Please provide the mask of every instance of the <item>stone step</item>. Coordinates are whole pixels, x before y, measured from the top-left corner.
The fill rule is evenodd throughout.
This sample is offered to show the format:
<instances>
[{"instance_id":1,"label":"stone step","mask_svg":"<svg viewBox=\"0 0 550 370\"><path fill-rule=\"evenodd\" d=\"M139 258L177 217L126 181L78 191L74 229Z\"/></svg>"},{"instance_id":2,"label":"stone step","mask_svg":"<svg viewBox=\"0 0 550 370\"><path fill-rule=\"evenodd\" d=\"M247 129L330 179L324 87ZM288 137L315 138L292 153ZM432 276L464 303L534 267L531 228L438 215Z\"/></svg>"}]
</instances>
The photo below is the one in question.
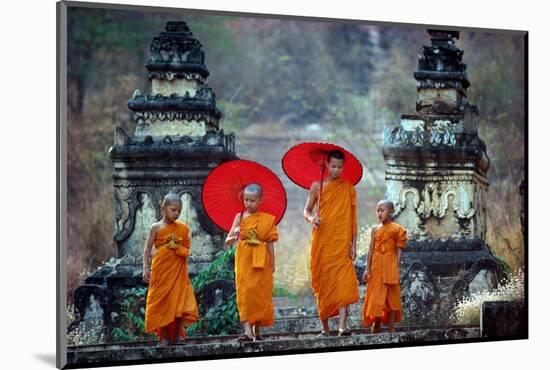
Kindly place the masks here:
<instances>
[{"instance_id":1,"label":"stone step","mask_svg":"<svg viewBox=\"0 0 550 370\"><path fill-rule=\"evenodd\" d=\"M236 336L189 338L186 344L164 347L157 347L155 341L147 341L127 343L115 343L68 347L67 358L68 367L101 366L159 362L222 358L229 356L236 356L270 354L287 354L303 352L316 352L334 349L363 349L377 347L419 344L444 341L450 343L467 342L481 338L479 327L453 327L451 328L402 328L394 333L371 334L365 329L354 330L352 336L338 337L335 332L329 337L317 338L318 332L286 333L265 334L263 341L240 343L236 341Z\"/></svg>"}]
</instances>

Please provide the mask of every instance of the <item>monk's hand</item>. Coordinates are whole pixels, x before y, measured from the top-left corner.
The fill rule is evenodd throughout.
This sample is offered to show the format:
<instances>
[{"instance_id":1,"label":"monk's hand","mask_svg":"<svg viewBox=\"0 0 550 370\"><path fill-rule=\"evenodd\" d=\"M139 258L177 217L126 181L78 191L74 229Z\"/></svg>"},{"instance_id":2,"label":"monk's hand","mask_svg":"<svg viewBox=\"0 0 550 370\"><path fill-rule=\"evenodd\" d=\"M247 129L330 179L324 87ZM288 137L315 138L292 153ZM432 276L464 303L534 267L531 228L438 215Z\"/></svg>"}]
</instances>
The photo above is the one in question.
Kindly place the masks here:
<instances>
[{"instance_id":1,"label":"monk's hand","mask_svg":"<svg viewBox=\"0 0 550 370\"><path fill-rule=\"evenodd\" d=\"M225 243L224 244L224 250L227 250L239 240L239 231L240 230L236 229L233 234L232 236L227 238Z\"/></svg>"},{"instance_id":2,"label":"monk's hand","mask_svg":"<svg viewBox=\"0 0 550 370\"><path fill-rule=\"evenodd\" d=\"M356 258L356 247L354 246L352 246L349 253L350 257L352 260L353 262Z\"/></svg>"},{"instance_id":3,"label":"monk's hand","mask_svg":"<svg viewBox=\"0 0 550 370\"><path fill-rule=\"evenodd\" d=\"M363 275L363 281L366 283L368 279L369 273L369 271L368 266L365 270L365 271Z\"/></svg>"},{"instance_id":4,"label":"monk's hand","mask_svg":"<svg viewBox=\"0 0 550 370\"><path fill-rule=\"evenodd\" d=\"M144 282L149 283L150 279L150 274L151 272L149 268L144 268L143 271L142 277L144 281Z\"/></svg>"},{"instance_id":5,"label":"monk's hand","mask_svg":"<svg viewBox=\"0 0 550 370\"><path fill-rule=\"evenodd\" d=\"M316 215L311 217L311 221L310 221L314 228L318 228L320 224L320 218Z\"/></svg>"},{"instance_id":6,"label":"monk's hand","mask_svg":"<svg viewBox=\"0 0 550 370\"><path fill-rule=\"evenodd\" d=\"M276 272L275 271L275 264L272 264L272 273Z\"/></svg>"}]
</instances>

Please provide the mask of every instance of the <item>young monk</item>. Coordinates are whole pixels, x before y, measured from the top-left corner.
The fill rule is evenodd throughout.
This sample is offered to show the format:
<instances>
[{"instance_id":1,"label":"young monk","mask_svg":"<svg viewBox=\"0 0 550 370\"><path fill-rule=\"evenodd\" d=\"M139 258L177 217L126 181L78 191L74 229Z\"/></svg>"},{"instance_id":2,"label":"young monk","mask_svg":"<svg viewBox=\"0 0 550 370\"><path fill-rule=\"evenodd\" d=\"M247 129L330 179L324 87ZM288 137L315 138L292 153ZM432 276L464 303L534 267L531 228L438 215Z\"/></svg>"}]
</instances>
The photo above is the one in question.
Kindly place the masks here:
<instances>
[{"instance_id":1,"label":"young monk","mask_svg":"<svg viewBox=\"0 0 550 370\"><path fill-rule=\"evenodd\" d=\"M321 181L312 184L304 211L304 218L313 225L313 232L311 244L311 274L313 291L317 299L318 314L323 328L319 336L329 336L330 330L328 321L330 317L339 315L339 323L338 336L352 335L347 326L348 306L359 301L358 284L353 263L356 256L357 219L356 204L356 193L353 185L340 177L344 166L344 153L339 150L333 150L328 153L325 165L329 175ZM320 214L313 213L317 203Z\"/></svg>"},{"instance_id":2,"label":"young monk","mask_svg":"<svg viewBox=\"0 0 550 370\"><path fill-rule=\"evenodd\" d=\"M400 267L401 251L406 245L407 238L405 229L392 221L392 214L394 210L394 204L388 200L381 200L377 205L376 211L380 224L372 229L370 246L366 261L366 268L362 279L368 284L362 312L364 326L372 325L371 333L380 333L381 322L388 325L389 332L395 332L394 323L402 321L402 311L400 285Z\"/></svg>"},{"instance_id":3,"label":"young monk","mask_svg":"<svg viewBox=\"0 0 550 370\"><path fill-rule=\"evenodd\" d=\"M239 337L238 341L242 342L262 340L260 326L271 326L274 322L272 295L273 285L273 274L275 270L275 259L273 243L279 239L274 215L258 211L262 198L262 187L257 184L249 184L243 190L244 211L236 215L230 231L224 245L225 249L238 241L235 257L235 275L237 306L240 318L244 328L244 334Z\"/></svg>"},{"instance_id":4,"label":"young monk","mask_svg":"<svg viewBox=\"0 0 550 370\"><path fill-rule=\"evenodd\" d=\"M152 225L145 245L143 257L143 280L149 284L146 302L145 323L145 332L155 332L159 339L159 346L173 345L177 343L185 343L185 331L184 327L198 320L198 309L188 272L187 259L190 254L190 239L188 226L178 220L182 207L182 202L176 194L171 193L165 196L161 206L164 218ZM157 250L152 259L151 270L148 266L153 244Z\"/></svg>"}]
</instances>

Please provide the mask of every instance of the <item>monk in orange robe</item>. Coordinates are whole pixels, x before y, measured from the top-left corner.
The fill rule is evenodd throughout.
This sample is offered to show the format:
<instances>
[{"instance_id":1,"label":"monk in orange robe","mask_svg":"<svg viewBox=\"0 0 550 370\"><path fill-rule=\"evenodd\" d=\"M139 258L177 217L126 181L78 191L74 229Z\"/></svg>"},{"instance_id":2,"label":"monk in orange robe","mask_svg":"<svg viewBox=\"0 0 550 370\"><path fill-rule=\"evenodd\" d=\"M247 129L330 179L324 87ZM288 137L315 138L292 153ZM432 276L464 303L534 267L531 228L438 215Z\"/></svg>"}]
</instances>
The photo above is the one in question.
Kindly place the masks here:
<instances>
[{"instance_id":1,"label":"monk in orange robe","mask_svg":"<svg viewBox=\"0 0 550 370\"><path fill-rule=\"evenodd\" d=\"M399 224L392 222L391 215L394 209L393 203L388 200L381 200L377 206L377 216L381 224L373 228L371 235L371 242L367 258L367 264L363 279L368 284L362 312L364 326L373 324L371 333L379 333L381 322L388 325L390 332L395 332L394 323L402 321L402 312L400 282L400 265L401 251L406 245L407 238L405 229Z\"/></svg>"},{"instance_id":2,"label":"monk in orange robe","mask_svg":"<svg viewBox=\"0 0 550 370\"><path fill-rule=\"evenodd\" d=\"M273 284L273 274L275 270L275 260L273 243L278 240L275 217L267 213L258 211L262 195L262 190L259 184L251 184L245 187L243 195L245 210L237 214L224 246L226 247L238 241L235 257L235 277L237 306L240 319L246 332L237 339L241 341L262 340L260 330L261 326L271 326L274 322L274 317L272 296Z\"/></svg>"},{"instance_id":3,"label":"monk in orange robe","mask_svg":"<svg viewBox=\"0 0 550 370\"><path fill-rule=\"evenodd\" d=\"M143 261L143 278L149 285L146 302L145 319L145 332L153 332L157 334L160 346L171 345L185 340L185 331L184 327L198 320L198 309L188 272L187 258L190 254L189 226L178 220L182 206L180 198L175 194L168 194L164 199L162 205L163 219L152 225L144 250ZM157 250L152 259L151 270L147 267L153 244Z\"/></svg>"},{"instance_id":4,"label":"monk in orange robe","mask_svg":"<svg viewBox=\"0 0 550 370\"><path fill-rule=\"evenodd\" d=\"M319 336L328 336L330 331L328 318L339 315L339 325L338 336L351 335L351 331L347 327L348 306L359 301L358 284L353 263L356 256L357 221L356 200L356 193L352 184L340 177L344 164L344 154L339 150L329 151L325 164L329 175L321 182L316 182L312 184L304 212L305 219L313 225L313 232L311 246L311 271L312 287L317 300L317 310L323 329ZM314 208L318 203L318 213L314 215Z\"/></svg>"}]
</instances>

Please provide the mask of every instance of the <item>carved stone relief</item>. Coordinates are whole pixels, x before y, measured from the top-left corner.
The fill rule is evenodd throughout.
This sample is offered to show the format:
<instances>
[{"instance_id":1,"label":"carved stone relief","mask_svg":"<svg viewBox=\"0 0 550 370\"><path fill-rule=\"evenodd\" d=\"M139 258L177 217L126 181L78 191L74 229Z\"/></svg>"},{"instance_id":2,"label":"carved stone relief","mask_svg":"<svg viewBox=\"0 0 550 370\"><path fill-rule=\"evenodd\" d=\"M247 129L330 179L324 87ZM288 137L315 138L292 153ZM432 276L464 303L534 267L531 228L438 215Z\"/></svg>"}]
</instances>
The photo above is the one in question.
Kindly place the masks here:
<instances>
[{"instance_id":1,"label":"carved stone relief","mask_svg":"<svg viewBox=\"0 0 550 370\"><path fill-rule=\"evenodd\" d=\"M395 206L394 216L397 222L406 227L412 237L422 241L426 237L444 240L450 238L481 236L476 233L485 229L482 221L477 221L476 212L474 205L474 192L478 198L484 195L476 193L484 193L482 188L476 189L473 184L461 181L448 181L426 182L422 185L411 186L406 182L395 180L387 180L386 197L394 202ZM474 231L474 223L478 229Z\"/></svg>"},{"instance_id":2,"label":"carved stone relief","mask_svg":"<svg viewBox=\"0 0 550 370\"><path fill-rule=\"evenodd\" d=\"M193 98L201 85L198 80L178 79L169 80L163 79L152 79L152 88L151 90L153 95L160 94L164 96L169 96L174 93L178 96L183 96L187 93Z\"/></svg>"},{"instance_id":3,"label":"carved stone relief","mask_svg":"<svg viewBox=\"0 0 550 370\"><path fill-rule=\"evenodd\" d=\"M200 224L196 208L193 206L192 195L188 193L184 193L180 196L183 206L179 219L190 227L191 231L191 254L195 256L209 255L215 253L216 249L212 241L212 236L204 231Z\"/></svg>"},{"instance_id":4,"label":"carved stone relief","mask_svg":"<svg viewBox=\"0 0 550 370\"><path fill-rule=\"evenodd\" d=\"M135 257L139 256L143 254L143 250L148 233L152 224L158 220L156 208L154 205L154 200L150 194L146 192L138 192L138 200L135 212L134 223L129 235L121 244L123 255L128 253Z\"/></svg>"},{"instance_id":5,"label":"carved stone relief","mask_svg":"<svg viewBox=\"0 0 550 370\"><path fill-rule=\"evenodd\" d=\"M417 260L411 264L401 280L402 300L405 311L405 316L409 321L416 322L420 322L425 318L429 318L429 314L434 310L434 304L439 294L436 282L430 274L426 266Z\"/></svg>"},{"instance_id":6,"label":"carved stone relief","mask_svg":"<svg viewBox=\"0 0 550 370\"><path fill-rule=\"evenodd\" d=\"M137 137L142 137L148 135L158 137L162 137L168 135L172 136L176 139L182 136L202 136L206 134L206 127L205 122L180 120L175 120L177 119L167 121L153 120L146 120L138 119L138 124L136 128L135 135Z\"/></svg>"}]
</instances>

